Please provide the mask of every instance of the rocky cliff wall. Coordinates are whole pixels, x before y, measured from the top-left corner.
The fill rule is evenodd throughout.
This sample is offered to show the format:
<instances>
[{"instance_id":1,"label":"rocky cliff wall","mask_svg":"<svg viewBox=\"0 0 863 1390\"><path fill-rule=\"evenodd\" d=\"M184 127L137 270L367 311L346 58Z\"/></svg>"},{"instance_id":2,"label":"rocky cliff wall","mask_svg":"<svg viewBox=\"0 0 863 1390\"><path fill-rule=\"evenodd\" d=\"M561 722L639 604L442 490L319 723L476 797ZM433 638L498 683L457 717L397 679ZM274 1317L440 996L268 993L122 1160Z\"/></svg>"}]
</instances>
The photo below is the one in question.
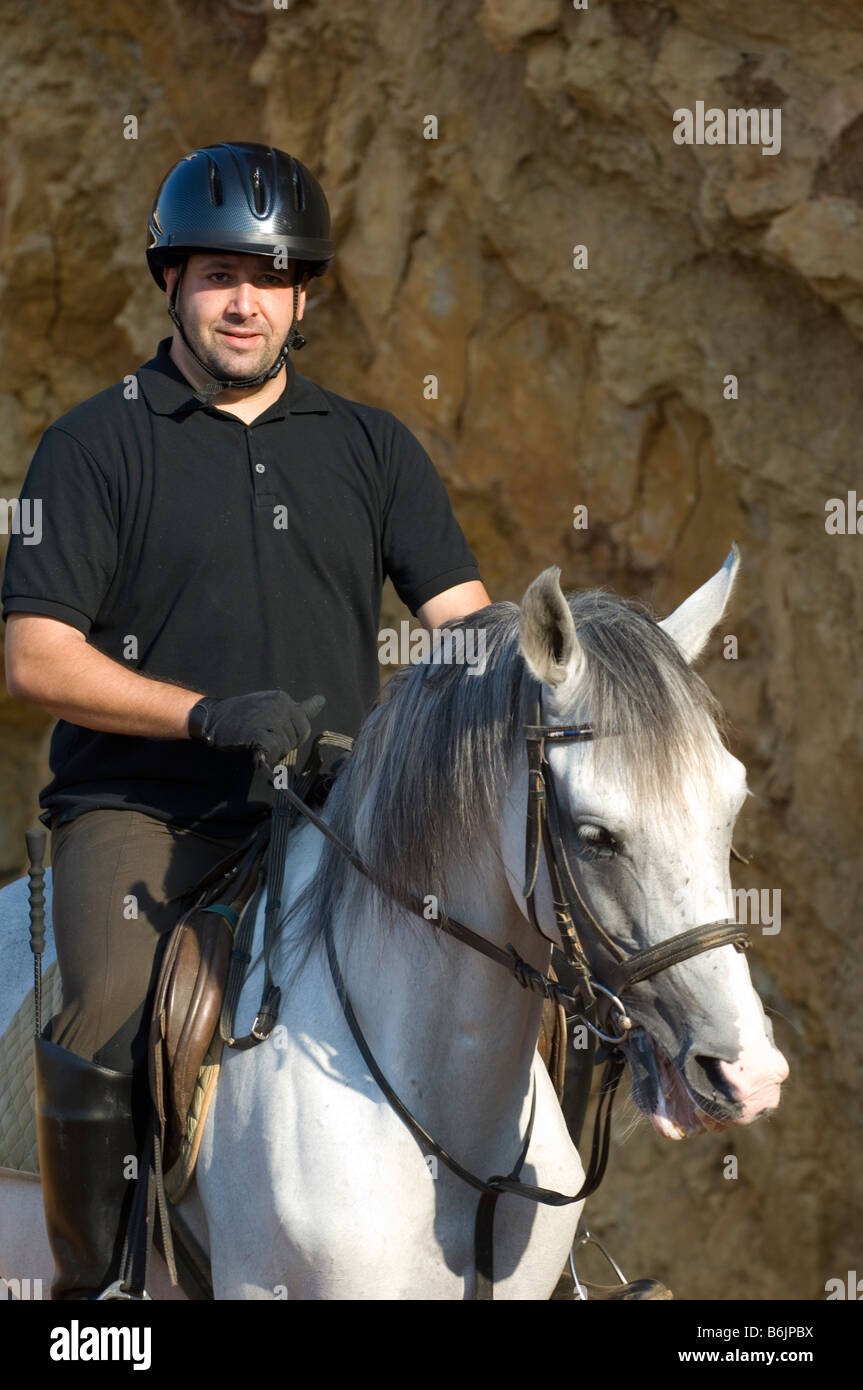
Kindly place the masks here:
<instances>
[{"instance_id":1,"label":"rocky cliff wall","mask_svg":"<svg viewBox=\"0 0 863 1390\"><path fill-rule=\"evenodd\" d=\"M859 488L863 403L863 15L854 3L597 2L578 10L564 0L389 0L379 5L292 0L289 8L172 0L155 7L73 0L62 7L2 0L2 262L0 491L14 495L42 429L69 406L136 368L168 326L143 260L145 217L160 175L184 151L222 138L261 139L289 149L319 174L331 201L338 252L332 273L315 285L301 370L343 394L390 408L415 430L441 470L493 597L515 599L546 564L561 563L568 587L604 584L668 610L716 569L735 537L745 561L733 608L702 667L731 717L733 750L746 762L753 791L736 838L752 861L736 883L782 890L782 933L758 938L754 973L793 1071L782 1108L769 1123L676 1146L619 1126L609 1176L590 1213L628 1272L665 1276L683 1297L823 1298L825 1280L861 1266L860 909L862 535L827 533L825 504ZM21 872L23 835L46 775L47 717L0 699L0 871ZM764 110L764 143L677 143L675 110ZM738 1156L739 1179L723 1179L723 1156ZM722 659L725 635L737 637L737 660Z\"/></svg>"}]
</instances>

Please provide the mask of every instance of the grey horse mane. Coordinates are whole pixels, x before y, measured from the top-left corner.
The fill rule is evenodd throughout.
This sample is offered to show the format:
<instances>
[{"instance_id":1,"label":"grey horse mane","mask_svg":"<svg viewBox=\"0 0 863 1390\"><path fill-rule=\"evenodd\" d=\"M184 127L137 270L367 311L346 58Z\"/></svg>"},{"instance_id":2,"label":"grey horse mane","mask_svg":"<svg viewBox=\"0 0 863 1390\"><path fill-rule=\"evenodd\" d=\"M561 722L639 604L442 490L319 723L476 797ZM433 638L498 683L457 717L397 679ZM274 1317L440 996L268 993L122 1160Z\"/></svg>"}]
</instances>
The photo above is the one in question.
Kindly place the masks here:
<instances>
[{"instance_id":1,"label":"grey horse mane","mask_svg":"<svg viewBox=\"0 0 863 1390\"><path fill-rule=\"evenodd\" d=\"M486 607L460 622L485 634L485 666L482 674L472 674L469 665L428 661L396 670L381 692L328 799L328 822L341 839L358 851L374 879L374 885L356 871L331 841L325 841L318 868L284 920L305 914L304 943L316 941L348 891L353 914L374 905L376 916L390 919L406 896L437 895L445 911L448 869L455 857L470 859L485 849L499 822L508 779L524 724L534 722L537 686L519 649L519 606L504 601ZM635 797L646 798L660 810L670 808L685 778L705 776L714 765L721 719L719 703L643 605L595 589L567 597L588 665L579 692L579 707L567 716L616 733L591 744L598 765L609 758Z\"/></svg>"}]
</instances>

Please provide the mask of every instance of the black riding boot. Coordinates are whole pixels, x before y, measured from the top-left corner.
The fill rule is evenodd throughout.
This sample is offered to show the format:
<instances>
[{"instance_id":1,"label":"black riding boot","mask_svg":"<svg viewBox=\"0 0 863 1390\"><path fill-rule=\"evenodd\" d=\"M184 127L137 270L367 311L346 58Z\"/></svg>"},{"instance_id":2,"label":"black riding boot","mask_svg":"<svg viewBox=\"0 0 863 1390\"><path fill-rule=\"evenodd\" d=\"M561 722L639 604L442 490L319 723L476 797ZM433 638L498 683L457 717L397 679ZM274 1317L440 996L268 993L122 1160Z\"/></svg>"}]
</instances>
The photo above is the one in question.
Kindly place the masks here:
<instances>
[{"instance_id":1,"label":"black riding boot","mask_svg":"<svg viewBox=\"0 0 863 1390\"><path fill-rule=\"evenodd\" d=\"M130 1206L136 1183L127 1173L138 1150L132 1108L133 1078L86 1060L44 1038L35 1039L36 1127L46 1225L56 1267L51 1299L94 1299L118 1276Z\"/></svg>"}]
</instances>

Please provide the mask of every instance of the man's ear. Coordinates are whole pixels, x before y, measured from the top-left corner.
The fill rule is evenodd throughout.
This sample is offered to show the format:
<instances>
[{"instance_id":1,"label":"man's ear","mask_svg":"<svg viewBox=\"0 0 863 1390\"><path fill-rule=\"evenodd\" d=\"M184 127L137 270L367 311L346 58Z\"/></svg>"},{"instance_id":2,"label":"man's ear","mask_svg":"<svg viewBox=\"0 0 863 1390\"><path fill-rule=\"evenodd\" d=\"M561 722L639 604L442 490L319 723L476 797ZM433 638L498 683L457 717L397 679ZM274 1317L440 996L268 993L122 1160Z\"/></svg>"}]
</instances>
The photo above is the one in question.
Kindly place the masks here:
<instances>
[{"instance_id":1,"label":"man's ear","mask_svg":"<svg viewBox=\"0 0 863 1390\"><path fill-rule=\"evenodd\" d=\"M174 288L179 271L178 265L163 265L162 270L166 285L166 292L169 298L169 300Z\"/></svg>"}]
</instances>

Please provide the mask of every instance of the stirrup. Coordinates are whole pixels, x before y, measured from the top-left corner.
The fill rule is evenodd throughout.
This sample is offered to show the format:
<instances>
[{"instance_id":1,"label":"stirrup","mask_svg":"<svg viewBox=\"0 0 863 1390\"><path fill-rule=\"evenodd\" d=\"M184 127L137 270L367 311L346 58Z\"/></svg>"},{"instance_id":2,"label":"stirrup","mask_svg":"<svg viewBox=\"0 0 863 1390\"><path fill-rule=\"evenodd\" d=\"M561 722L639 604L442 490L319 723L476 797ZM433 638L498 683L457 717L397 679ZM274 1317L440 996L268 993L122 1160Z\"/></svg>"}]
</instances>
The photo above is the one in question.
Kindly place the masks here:
<instances>
[{"instance_id":1,"label":"stirrup","mask_svg":"<svg viewBox=\"0 0 863 1390\"><path fill-rule=\"evenodd\" d=\"M116 1300L131 1301L152 1301L151 1297L145 1290L140 1294L135 1294L127 1290L121 1280L117 1279L110 1284L100 1293L96 1297L94 1301L112 1301Z\"/></svg>"},{"instance_id":2,"label":"stirrup","mask_svg":"<svg viewBox=\"0 0 863 1390\"><path fill-rule=\"evenodd\" d=\"M655 1300L673 1300L674 1294L658 1280L649 1277L629 1282L616 1262L598 1239L586 1230L575 1240L569 1256L569 1266L576 1290L575 1297L582 1301L610 1300L616 1301ZM592 1244L599 1249L613 1269L619 1280L617 1285L597 1285L580 1281L575 1268L574 1253L576 1247Z\"/></svg>"}]
</instances>

